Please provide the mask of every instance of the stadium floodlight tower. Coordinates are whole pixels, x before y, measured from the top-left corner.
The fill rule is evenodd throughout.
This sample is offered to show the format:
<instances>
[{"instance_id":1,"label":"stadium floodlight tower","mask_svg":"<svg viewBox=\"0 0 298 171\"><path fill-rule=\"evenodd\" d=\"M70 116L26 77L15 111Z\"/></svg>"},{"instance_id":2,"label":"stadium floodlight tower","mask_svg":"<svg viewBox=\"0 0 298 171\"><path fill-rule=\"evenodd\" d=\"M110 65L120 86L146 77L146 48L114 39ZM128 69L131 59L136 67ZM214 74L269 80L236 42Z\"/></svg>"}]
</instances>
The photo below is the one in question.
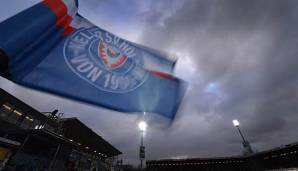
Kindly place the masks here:
<instances>
[{"instance_id":1,"label":"stadium floodlight tower","mask_svg":"<svg viewBox=\"0 0 298 171\"><path fill-rule=\"evenodd\" d=\"M242 143L245 150L245 154L252 154L253 152L252 148L251 147L249 142L245 139L243 134L242 133L240 129L240 122L237 120L233 120L233 125L237 128L239 133L241 137L243 142Z\"/></svg>"},{"instance_id":2,"label":"stadium floodlight tower","mask_svg":"<svg viewBox=\"0 0 298 171\"><path fill-rule=\"evenodd\" d=\"M140 121L138 125L139 129L141 133L141 143L139 151L140 165L140 170L144 169L143 168L143 161L145 158L145 150L144 141L143 143L144 139L145 132L147 128L147 123L144 121Z\"/></svg>"}]
</instances>

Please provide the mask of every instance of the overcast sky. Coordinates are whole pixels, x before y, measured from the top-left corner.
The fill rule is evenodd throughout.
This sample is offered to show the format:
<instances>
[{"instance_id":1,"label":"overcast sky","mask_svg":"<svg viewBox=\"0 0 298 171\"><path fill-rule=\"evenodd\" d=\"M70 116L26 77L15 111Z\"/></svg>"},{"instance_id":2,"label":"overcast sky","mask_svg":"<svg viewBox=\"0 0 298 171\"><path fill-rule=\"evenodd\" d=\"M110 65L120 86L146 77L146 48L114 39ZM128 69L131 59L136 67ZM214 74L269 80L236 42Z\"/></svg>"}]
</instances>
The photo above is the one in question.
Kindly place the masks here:
<instances>
[{"instance_id":1,"label":"overcast sky","mask_svg":"<svg viewBox=\"0 0 298 171\"><path fill-rule=\"evenodd\" d=\"M236 129L232 125L232 120L236 118L240 120L243 132L254 148L259 151L298 141L298 4L298 0L170 0L81 0L79 10L82 15L99 26L123 38L176 55L179 59L174 73L188 82L189 87L176 118L171 127L167 128L161 128L150 124L145 139L147 159L194 157L205 157L239 155L242 151L241 140ZM138 162L138 148L140 140L136 124L139 119L137 115L129 115L83 104L51 95L23 88L1 78L0 86L17 97L41 111L51 111L58 108L68 116L76 116L117 148L124 153L124 162L134 163ZM0 5L0 21L38 2L38 0L1 0Z\"/></svg>"}]
</instances>

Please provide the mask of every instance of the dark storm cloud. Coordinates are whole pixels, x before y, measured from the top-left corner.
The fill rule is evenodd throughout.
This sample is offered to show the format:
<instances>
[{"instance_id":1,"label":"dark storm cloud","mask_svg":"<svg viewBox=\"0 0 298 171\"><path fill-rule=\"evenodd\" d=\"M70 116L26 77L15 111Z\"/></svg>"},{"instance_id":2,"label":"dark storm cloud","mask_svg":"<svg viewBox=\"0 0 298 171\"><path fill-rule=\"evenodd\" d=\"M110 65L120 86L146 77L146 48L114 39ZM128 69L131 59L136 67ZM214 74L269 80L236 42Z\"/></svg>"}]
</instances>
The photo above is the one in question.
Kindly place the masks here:
<instances>
[{"instance_id":1,"label":"dark storm cloud","mask_svg":"<svg viewBox=\"0 0 298 171\"><path fill-rule=\"evenodd\" d=\"M194 135L190 141L200 149L208 149L206 153L212 155L222 150L222 154L235 153L239 147L234 146L223 150L213 148L220 143L217 141L230 142L235 142L234 134L225 123L230 124L232 118L238 118L243 122L242 126L246 131L249 138L257 147L261 149L290 141L298 141L293 133L284 137L275 137L285 132L290 132L289 128L297 130L294 119L297 123L298 81L297 75L298 69L298 48L298 24L297 1L280 1L238 0L220 1L216 0L206 1L193 1L189 0L180 5L174 11L171 16L163 17L164 13L158 9L173 11L166 1L151 5L152 14L147 17L147 28L143 33L141 40L146 45L174 53L180 54L180 69L177 74L183 78L186 76L182 73L192 67L196 68L194 73L186 78L190 83L190 88L186 100L188 105L184 107L183 114L180 114L182 122L190 122L196 114L203 118L220 116L216 123L212 120L205 122L197 120L199 127L190 124L182 129L189 130L204 128L209 124L214 127L210 130L206 130L210 136L205 135L203 141L196 142ZM214 83L218 84L213 90L207 91L209 85ZM189 113L193 113L192 117L183 120ZM191 66L184 62L186 60L191 60ZM198 152L192 151L188 155L199 154ZM185 151L189 148L177 145ZM178 143L184 141L182 136ZM207 145L203 146L205 141Z\"/></svg>"}]
</instances>

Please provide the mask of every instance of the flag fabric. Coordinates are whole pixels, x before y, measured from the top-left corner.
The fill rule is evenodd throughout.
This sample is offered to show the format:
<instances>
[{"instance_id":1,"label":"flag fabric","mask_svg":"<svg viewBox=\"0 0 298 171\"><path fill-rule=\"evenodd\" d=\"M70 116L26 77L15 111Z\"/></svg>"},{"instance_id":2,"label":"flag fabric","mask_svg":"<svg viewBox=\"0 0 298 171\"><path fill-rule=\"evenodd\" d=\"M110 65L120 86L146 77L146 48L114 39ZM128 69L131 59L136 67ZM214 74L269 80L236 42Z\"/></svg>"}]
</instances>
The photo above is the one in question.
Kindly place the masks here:
<instances>
[{"instance_id":1,"label":"flag fabric","mask_svg":"<svg viewBox=\"0 0 298 171\"><path fill-rule=\"evenodd\" d=\"M29 87L57 94L66 97L105 107L122 112L141 112L156 113L171 119L174 117L184 93L185 85L183 81L170 75L175 65L175 61L165 57L153 50L131 42L122 39L117 36L96 26L77 13L78 5L77 1L73 0L46 0L0 23L0 58L2 75L16 83Z\"/></svg>"}]
</instances>

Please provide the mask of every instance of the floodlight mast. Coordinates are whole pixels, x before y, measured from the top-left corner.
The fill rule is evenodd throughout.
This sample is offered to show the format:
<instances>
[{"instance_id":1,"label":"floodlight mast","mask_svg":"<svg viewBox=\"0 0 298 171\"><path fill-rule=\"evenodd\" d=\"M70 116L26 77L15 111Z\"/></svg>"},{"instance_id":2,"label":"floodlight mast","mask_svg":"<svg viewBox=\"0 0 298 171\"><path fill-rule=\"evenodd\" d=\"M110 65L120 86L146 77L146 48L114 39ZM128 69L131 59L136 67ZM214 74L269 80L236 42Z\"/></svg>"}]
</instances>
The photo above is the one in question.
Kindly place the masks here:
<instances>
[{"instance_id":1,"label":"floodlight mast","mask_svg":"<svg viewBox=\"0 0 298 171\"><path fill-rule=\"evenodd\" d=\"M145 158L145 152L144 139L144 135L147 128L147 123L144 121L140 121L138 125L141 135L141 142L139 154L140 162L140 170L144 169L143 168L143 161Z\"/></svg>"},{"instance_id":2,"label":"floodlight mast","mask_svg":"<svg viewBox=\"0 0 298 171\"><path fill-rule=\"evenodd\" d=\"M241 137L243 142L242 141L243 146L246 151L247 154L252 154L253 152L252 148L251 148L250 144L245 138L240 129L240 124L238 120L233 120L233 124L237 129Z\"/></svg>"},{"instance_id":3,"label":"floodlight mast","mask_svg":"<svg viewBox=\"0 0 298 171\"><path fill-rule=\"evenodd\" d=\"M246 143L246 141L241 131L239 125L240 127L240 124L238 120L233 120L233 123L236 128L237 128L240 135L244 143L245 141Z\"/></svg>"}]
</instances>

